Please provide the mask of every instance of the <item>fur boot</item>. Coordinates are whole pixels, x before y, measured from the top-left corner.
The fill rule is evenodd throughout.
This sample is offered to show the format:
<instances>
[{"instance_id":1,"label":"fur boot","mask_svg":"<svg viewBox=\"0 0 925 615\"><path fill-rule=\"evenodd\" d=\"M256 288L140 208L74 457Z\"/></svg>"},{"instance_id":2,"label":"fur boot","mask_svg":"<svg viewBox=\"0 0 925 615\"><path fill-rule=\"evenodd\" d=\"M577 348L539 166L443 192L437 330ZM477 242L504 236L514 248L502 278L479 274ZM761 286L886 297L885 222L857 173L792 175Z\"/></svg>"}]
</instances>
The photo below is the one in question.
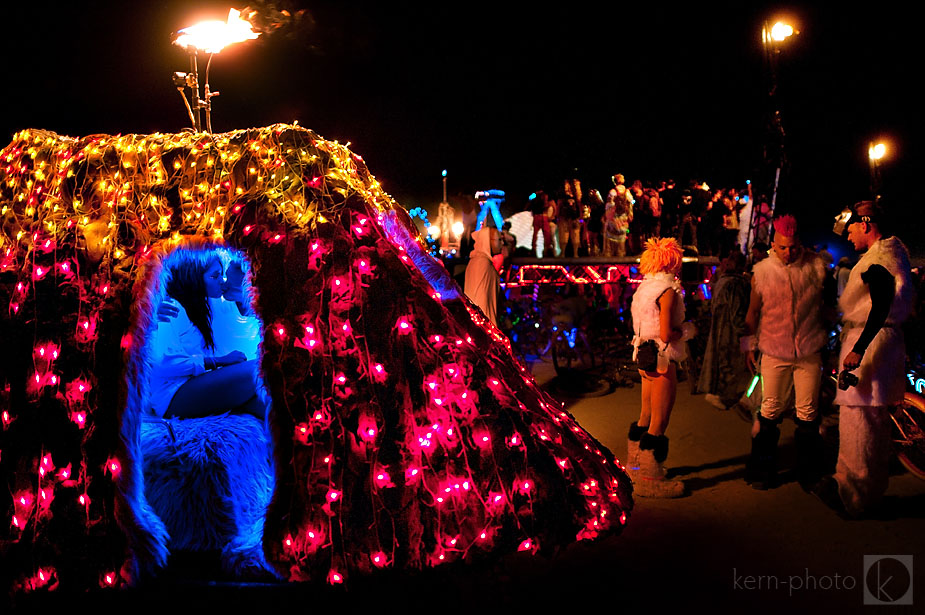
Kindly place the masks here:
<instances>
[{"instance_id":1,"label":"fur boot","mask_svg":"<svg viewBox=\"0 0 925 615\"><path fill-rule=\"evenodd\" d=\"M767 419L759 414L758 417L760 428L757 434L753 437L751 454L746 466L746 482L756 489L764 490L777 486L777 448L780 435L779 425L781 421L780 418L773 420Z\"/></svg>"},{"instance_id":2,"label":"fur boot","mask_svg":"<svg viewBox=\"0 0 925 615\"><path fill-rule=\"evenodd\" d=\"M639 451L640 441L642 437L646 432L647 426L642 427L638 426L637 422L633 422L630 426L627 443L627 456L625 464L625 470L634 481L639 469Z\"/></svg>"},{"instance_id":3,"label":"fur boot","mask_svg":"<svg viewBox=\"0 0 925 615\"><path fill-rule=\"evenodd\" d=\"M668 452L668 438L664 436L656 436L646 433L641 438L639 448L639 470L634 479L634 492L641 497L670 498L680 497L684 495L684 484L680 481L666 479L667 474L663 464Z\"/></svg>"}]
</instances>

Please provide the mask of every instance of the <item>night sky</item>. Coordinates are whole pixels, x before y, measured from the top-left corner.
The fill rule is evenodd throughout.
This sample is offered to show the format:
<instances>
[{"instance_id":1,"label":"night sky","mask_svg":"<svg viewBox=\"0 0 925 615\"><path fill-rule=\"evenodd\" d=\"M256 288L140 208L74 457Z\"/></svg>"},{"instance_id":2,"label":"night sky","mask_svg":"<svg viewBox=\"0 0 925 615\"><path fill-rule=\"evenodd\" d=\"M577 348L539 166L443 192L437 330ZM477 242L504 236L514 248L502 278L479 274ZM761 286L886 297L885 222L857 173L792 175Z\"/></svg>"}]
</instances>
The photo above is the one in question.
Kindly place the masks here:
<instances>
[{"instance_id":1,"label":"night sky","mask_svg":"<svg viewBox=\"0 0 925 615\"><path fill-rule=\"evenodd\" d=\"M386 189L405 206L435 208L441 197L441 170L448 169L449 194L496 188L508 191L505 214L519 210L532 190L557 189L564 175L576 172L586 188L610 189L609 176L616 172L647 181L701 179L713 186L742 187L747 178L764 188L772 173L761 152L768 142L767 113L776 106L782 113L790 169L781 188L779 209L797 212L819 235L843 205L868 197L867 143L883 134L892 145L883 167L885 203L904 220L899 235L911 245L925 245L912 231L924 222L919 185L925 159L918 76L923 55L918 22L899 4L877 1L852 12L842 3L776 5L763 2L695 3L557 3L550 9L535 3L477 2L409 3L323 2L251 2L250 6L307 10L302 19L260 39L227 48L213 60L209 83L222 94L212 102L215 132L296 120L327 138L351 143ZM222 18L243 3L177 1L90 1L4 4L2 142L23 127L43 128L64 134L173 132L190 123L170 76L189 69L186 53L170 43L171 33L204 18ZM800 32L780 48L776 101L769 101L770 76L760 34L763 20L787 14Z\"/></svg>"}]
</instances>

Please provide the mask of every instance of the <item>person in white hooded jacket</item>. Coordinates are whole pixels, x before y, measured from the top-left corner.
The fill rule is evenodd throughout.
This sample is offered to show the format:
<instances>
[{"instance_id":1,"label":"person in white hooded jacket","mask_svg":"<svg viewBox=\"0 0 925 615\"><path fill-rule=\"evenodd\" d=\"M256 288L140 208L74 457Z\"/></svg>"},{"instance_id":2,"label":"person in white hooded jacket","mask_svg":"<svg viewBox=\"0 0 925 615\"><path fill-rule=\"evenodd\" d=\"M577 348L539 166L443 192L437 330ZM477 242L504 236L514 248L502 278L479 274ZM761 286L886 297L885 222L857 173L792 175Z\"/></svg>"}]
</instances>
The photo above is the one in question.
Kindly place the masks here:
<instances>
[{"instance_id":1,"label":"person in white hooded jacket","mask_svg":"<svg viewBox=\"0 0 925 615\"><path fill-rule=\"evenodd\" d=\"M854 373L858 380L853 384L842 376L835 401L839 406L839 451L835 476L822 479L815 492L831 507L852 517L862 516L880 501L888 486L888 465L891 443L891 423L888 407L902 402L905 390L905 345L901 325L911 314L916 298L908 251L899 239L881 233L882 211L878 203L863 200L842 213L836 225L836 232L847 231L848 239L862 256L852 269L839 301L843 324L839 362L844 373Z\"/></svg>"},{"instance_id":2,"label":"person in white hooded jacket","mask_svg":"<svg viewBox=\"0 0 925 615\"><path fill-rule=\"evenodd\" d=\"M497 297L499 289L500 277L493 263L492 256L501 252L501 242L499 229L485 226L473 233L474 245L465 273L464 293L475 305L479 307L488 319L497 326Z\"/></svg>"},{"instance_id":3,"label":"person in white hooded jacket","mask_svg":"<svg viewBox=\"0 0 925 615\"><path fill-rule=\"evenodd\" d=\"M758 418L760 429L753 437L751 454L746 467L746 481L758 490L774 487L777 481L777 448L780 435L779 426L792 385L795 399L797 429L795 435L798 480L805 489L811 489L822 476L822 442L819 429L818 399L822 368L820 351L826 339L822 316L826 271L822 259L812 251L803 249L797 233L797 224L794 216L786 215L775 220L771 256L754 266L750 301L745 328L752 334L741 339L750 364L754 370L753 351L761 350L760 370L763 396Z\"/></svg>"}]
</instances>

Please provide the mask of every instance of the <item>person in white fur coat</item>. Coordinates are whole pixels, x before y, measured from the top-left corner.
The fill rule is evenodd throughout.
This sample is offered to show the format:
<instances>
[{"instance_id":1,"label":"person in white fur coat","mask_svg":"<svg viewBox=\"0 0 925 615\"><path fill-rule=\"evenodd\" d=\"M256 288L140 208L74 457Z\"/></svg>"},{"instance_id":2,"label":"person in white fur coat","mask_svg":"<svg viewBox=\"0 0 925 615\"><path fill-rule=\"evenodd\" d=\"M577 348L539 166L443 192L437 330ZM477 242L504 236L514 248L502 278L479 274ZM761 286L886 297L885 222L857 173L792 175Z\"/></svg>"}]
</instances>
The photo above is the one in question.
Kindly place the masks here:
<instances>
[{"instance_id":1,"label":"person in white fur coat","mask_svg":"<svg viewBox=\"0 0 925 615\"><path fill-rule=\"evenodd\" d=\"M854 518L867 513L880 501L888 486L888 465L891 442L891 423L888 407L902 402L905 390L905 345L901 325L909 316L914 306L915 292L908 250L898 238L884 236L881 230L882 214L880 206L873 201L861 201L837 218L835 232L847 231L848 239L862 256L851 272L839 302L843 325L841 340L840 363L843 370L854 373L858 379L854 387L841 383L834 402L839 405L839 451L835 476L823 478L815 491L828 505Z\"/></svg>"},{"instance_id":2,"label":"person in white fur coat","mask_svg":"<svg viewBox=\"0 0 925 615\"><path fill-rule=\"evenodd\" d=\"M811 489L822 476L822 441L819 432L818 398L822 371L820 351L826 339L822 319L823 295L826 273L822 259L813 252L803 248L797 233L797 224L794 216L786 215L775 220L771 255L753 268L752 288L745 328L752 334L741 339L750 365L755 370L753 354L756 349L761 353L760 371L763 388L763 396L758 418L760 429L753 437L751 454L746 467L746 481L758 490L777 486L777 450L780 433L779 426L792 385L795 397L796 419L797 472L800 483L806 489Z\"/></svg>"},{"instance_id":3,"label":"person in white fur coat","mask_svg":"<svg viewBox=\"0 0 925 615\"><path fill-rule=\"evenodd\" d=\"M674 238L650 238L640 259L639 271L645 276L634 294L631 309L634 332L634 360L638 361L642 384L640 419L631 424L628 437L628 451L627 470L634 483L635 494L646 497L681 497L684 493L684 483L677 480L668 480L663 464L668 455L668 439L665 434L675 399L677 386L677 366L688 356L687 341L697 332L692 323L684 322L685 314L683 294L679 278L682 261L682 249ZM658 356L655 365L643 365L640 346L651 341L655 343Z\"/></svg>"}]
</instances>

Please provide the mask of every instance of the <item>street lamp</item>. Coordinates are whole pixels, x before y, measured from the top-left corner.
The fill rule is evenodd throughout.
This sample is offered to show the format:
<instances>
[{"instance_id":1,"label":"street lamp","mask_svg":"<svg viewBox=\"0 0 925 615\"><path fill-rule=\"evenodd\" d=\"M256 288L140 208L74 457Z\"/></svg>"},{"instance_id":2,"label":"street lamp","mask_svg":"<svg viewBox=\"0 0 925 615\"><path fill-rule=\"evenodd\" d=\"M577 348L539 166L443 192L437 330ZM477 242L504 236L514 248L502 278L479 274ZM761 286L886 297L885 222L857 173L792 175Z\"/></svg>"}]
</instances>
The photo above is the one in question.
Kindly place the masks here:
<instances>
[{"instance_id":1,"label":"street lamp","mask_svg":"<svg viewBox=\"0 0 925 615\"><path fill-rule=\"evenodd\" d=\"M765 43L776 42L781 42L795 33L793 26L787 23L778 20L769 30L766 24L763 30L763 39Z\"/></svg>"},{"instance_id":2,"label":"street lamp","mask_svg":"<svg viewBox=\"0 0 925 615\"><path fill-rule=\"evenodd\" d=\"M879 193L881 189L882 180L881 175L881 161L886 156L887 150L886 144L882 142L869 142L868 154L870 173L870 188L871 196L875 199L879 199Z\"/></svg>"},{"instance_id":3,"label":"street lamp","mask_svg":"<svg viewBox=\"0 0 925 615\"><path fill-rule=\"evenodd\" d=\"M190 73L175 72L172 79L183 99L195 131L202 132L200 109L205 111L206 131L211 134L211 98L217 96L220 92L211 92L208 79L212 56L231 44L256 39L260 34L253 31L251 24L240 16L240 12L230 8L227 21L212 20L201 22L190 27L179 30L173 43L185 49L190 57ZM204 91L204 99L200 99L199 92L198 65L198 53L201 51L208 53ZM182 87L189 87L191 91L192 105L187 99Z\"/></svg>"},{"instance_id":4,"label":"street lamp","mask_svg":"<svg viewBox=\"0 0 925 615\"><path fill-rule=\"evenodd\" d=\"M770 119L769 124L774 142L772 146L773 152L770 156L766 149L765 156L773 157L776 169L770 206L772 215L775 209L781 173L786 161L784 145L785 134L781 118L778 101L775 96L777 88L778 74L778 64L782 43L798 32L792 25L784 21L778 21L771 25L769 21L764 23L762 30L762 38L770 79L768 98L770 105Z\"/></svg>"}]
</instances>

